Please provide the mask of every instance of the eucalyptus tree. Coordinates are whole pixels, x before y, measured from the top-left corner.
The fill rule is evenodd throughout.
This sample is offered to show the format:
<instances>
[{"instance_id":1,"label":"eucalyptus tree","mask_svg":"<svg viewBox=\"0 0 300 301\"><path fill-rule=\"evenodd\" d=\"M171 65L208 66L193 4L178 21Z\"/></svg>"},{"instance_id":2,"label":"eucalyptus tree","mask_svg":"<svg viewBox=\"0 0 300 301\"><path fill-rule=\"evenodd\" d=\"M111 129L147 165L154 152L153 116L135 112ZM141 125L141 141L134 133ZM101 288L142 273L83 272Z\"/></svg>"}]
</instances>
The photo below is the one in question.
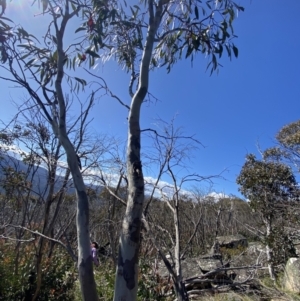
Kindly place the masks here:
<instances>
[{"instance_id":1,"label":"eucalyptus tree","mask_svg":"<svg viewBox=\"0 0 300 301\"><path fill-rule=\"evenodd\" d=\"M275 228L275 223L279 217L284 218L287 206L291 202L296 199L298 194L297 183L290 167L280 162L268 161L260 161L252 154L246 156L246 161L237 179L237 183L240 187L239 189L245 197L249 199L251 208L260 214L266 231L261 231L261 233L265 238L269 272L271 279L276 280L276 275L274 269L274 256L273 243L276 229Z\"/></svg>"},{"instance_id":2,"label":"eucalyptus tree","mask_svg":"<svg viewBox=\"0 0 300 301\"><path fill-rule=\"evenodd\" d=\"M275 146L271 147L264 151L263 155L266 160L271 160L284 163L290 166L293 170L297 178L300 172L300 120L296 121L288 124L284 126L276 133L275 138ZM292 232L297 233L297 229L299 228L299 206L295 203L291 203L288 210L292 213L290 217L290 223L289 227ZM298 238L298 234L293 234L297 236Z\"/></svg>"},{"instance_id":3,"label":"eucalyptus tree","mask_svg":"<svg viewBox=\"0 0 300 301\"><path fill-rule=\"evenodd\" d=\"M93 4L93 9L85 13L87 22L76 31L85 30L88 26L90 44L83 54L79 54L80 59L85 61L88 54L90 65L94 64L96 59L102 58L104 62L112 57L130 74L129 93L132 101L129 105L119 100L128 110L127 176L128 180L128 191L127 206L120 238L119 251L114 300L136 300L138 272L138 258L142 211L144 200L144 181L141 156L141 137L140 116L142 105L147 96L149 85L149 74L152 69L165 66L169 72L176 62L182 58L191 58L192 62L197 53L202 54L208 57L208 67L212 73L218 69L219 65L218 60L222 55L225 48L229 57L238 56L238 49L234 44L233 22L238 12L245 10L233 1L218 1L208 0L204 2L196 0L187 1L177 0L149 0L124 2L96 0Z\"/></svg>"},{"instance_id":4,"label":"eucalyptus tree","mask_svg":"<svg viewBox=\"0 0 300 301\"><path fill-rule=\"evenodd\" d=\"M275 137L276 139L277 145L268 149L264 152L264 157L270 159L280 161L284 161L287 163L298 173L300 172L300 120L293 122L288 124L282 127L278 132Z\"/></svg>"},{"instance_id":5,"label":"eucalyptus tree","mask_svg":"<svg viewBox=\"0 0 300 301\"><path fill-rule=\"evenodd\" d=\"M76 151L68 138L66 119L66 107L62 84L64 76L72 84L71 76L65 73L65 67L75 67L76 61L82 64L87 61L93 66L101 57L104 61L112 57L130 73L129 92L131 99L130 105L117 98L128 110L127 178L128 182L127 207L121 232L117 271L116 275L115 300L136 300L141 221L144 198L144 181L141 158L141 138L140 117L141 107L147 96L149 85L149 71L157 67L166 67L169 72L174 64L182 58L190 58L192 61L197 53L205 55L208 59L208 67L212 73L218 70L219 64L218 60L225 50L230 58L239 54L234 42L233 22L238 12L244 9L232 0L220 1L207 0L203 3L197 0L186 1L172 0L147 0L127 3L114 0L110 1L100 0L91 2L66 0L62 2L43 0L43 13L51 17L50 24L44 38L44 47L38 47L34 37L18 26L12 35L12 28L1 21L0 35L1 61L6 64L4 68L13 75L13 81L23 86L41 108L44 115L66 151L68 162L78 196L78 213L77 218L79 250L79 267L82 290L89 296L95 296L95 292L88 247L88 204L82 176L77 164ZM76 32L86 31L87 41L73 44L68 48L64 47L63 41L67 23L81 12L85 20L83 26L77 29ZM29 85L25 73L29 75L41 88L37 91ZM77 77L73 77L77 84L85 85L86 81ZM21 41L22 52L15 46ZM82 278L86 269L88 277ZM74 52L78 53L77 58L73 56Z\"/></svg>"},{"instance_id":6,"label":"eucalyptus tree","mask_svg":"<svg viewBox=\"0 0 300 301\"><path fill-rule=\"evenodd\" d=\"M43 10L40 16L46 24L45 31L41 37L35 37L20 26L16 25L9 19L1 16L0 29L1 71L0 79L13 84L24 89L33 103L39 107L39 112L50 126L59 144L64 148L66 160L72 177L77 197L77 213L76 217L78 246L78 264L79 278L83 300L98 300L93 271L93 264L90 252L89 219L89 204L82 173L78 159L81 144L85 139L84 135L89 123L88 115L95 102L95 91L91 92L86 103L78 101L79 107L81 107L80 114L74 117L73 123L69 123L70 111L71 104L79 90L80 86L86 86L86 81L77 77L67 74L65 68L70 63L74 45L64 46L67 26L85 4L81 2L75 9L72 1L46 1L41 1ZM74 141L71 137L74 130L78 130ZM72 98L68 97L67 91L72 93ZM66 80L69 85L68 89L65 84Z\"/></svg>"}]
</instances>

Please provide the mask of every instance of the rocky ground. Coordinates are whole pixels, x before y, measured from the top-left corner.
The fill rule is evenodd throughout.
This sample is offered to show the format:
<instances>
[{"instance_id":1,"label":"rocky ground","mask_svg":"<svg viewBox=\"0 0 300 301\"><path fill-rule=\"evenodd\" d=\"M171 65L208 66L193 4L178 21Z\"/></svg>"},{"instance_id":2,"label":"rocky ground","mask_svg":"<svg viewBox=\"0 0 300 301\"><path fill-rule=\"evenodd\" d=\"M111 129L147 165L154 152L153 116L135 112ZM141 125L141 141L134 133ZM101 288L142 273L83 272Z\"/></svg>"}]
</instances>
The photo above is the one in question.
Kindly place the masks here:
<instances>
[{"instance_id":1,"label":"rocky ground","mask_svg":"<svg viewBox=\"0 0 300 301\"><path fill-rule=\"evenodd\" d=\"M249 300L258 301L300 300L300 260L297 258L292 258L287 264L286 268L282 267L282 275L276 284L269 279L266 264L267 259L264 246L259 243L249 243L243 236L234 236L218 237L215 243L208 254L194 258L187 258L182 261L182 267L183 281L189 296L190 300L221 301L245 301ZM165 279L170 279L168 271L161 261L158 265L158 271L161 277Z\"/></svg>"}]
</instances>

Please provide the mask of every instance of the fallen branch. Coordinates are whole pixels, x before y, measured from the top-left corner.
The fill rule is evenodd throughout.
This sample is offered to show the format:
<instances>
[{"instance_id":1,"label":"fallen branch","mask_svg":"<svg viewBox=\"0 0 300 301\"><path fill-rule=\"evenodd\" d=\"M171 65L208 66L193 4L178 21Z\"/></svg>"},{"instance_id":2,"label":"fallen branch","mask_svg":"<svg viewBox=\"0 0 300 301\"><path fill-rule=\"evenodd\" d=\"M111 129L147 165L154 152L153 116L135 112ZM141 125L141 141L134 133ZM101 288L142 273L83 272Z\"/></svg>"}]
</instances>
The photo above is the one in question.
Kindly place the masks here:
<instances>
[{"instance_id":1,"label":"fallen branch","mask_svg":"<svg viewBox=\"0 0 300 301\"><path fill-rule=\"evenodd\" d=\"M196 290L192 290L187 292L189 296L190 298L192 294L196 294L197 295L210 293L211 294L222 293L226 292L230 290L230 287L228 286L223 286L225 287L216 288L204 289L199 290L199 289Z\"/></svg>"},{"instance_id":2,"label":"fallen branch","mask_svg":"<svg viewBox=\"0 0 300 301\"><path fill-rule=\"evenodd\" d=\"M245 269L249 270L258 269L265 269L260 265L255 265L251 266L233 267L224 267L218 268L214 270L208 272L202 275L196 276L189 278L185 279L184 282L185 283L189 282L195 279L201 279L209 277L214 275L220 272L223 272L231 270L240 270Z\"/></svg>"}]
</instances>

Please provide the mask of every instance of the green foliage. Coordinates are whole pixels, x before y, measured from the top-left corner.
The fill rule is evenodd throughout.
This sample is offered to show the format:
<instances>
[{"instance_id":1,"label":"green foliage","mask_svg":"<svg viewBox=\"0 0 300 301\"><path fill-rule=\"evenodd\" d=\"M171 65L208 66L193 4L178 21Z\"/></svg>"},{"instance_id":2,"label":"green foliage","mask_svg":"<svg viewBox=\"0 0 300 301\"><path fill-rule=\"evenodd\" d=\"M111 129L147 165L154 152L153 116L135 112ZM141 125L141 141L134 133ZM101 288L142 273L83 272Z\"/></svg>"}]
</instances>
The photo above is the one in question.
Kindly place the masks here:
<instances>
[{"instance_id":1,"label":"green foliage","mask_svg":"<svg viewBox=\"0 0 300 301\"><path fill-rule=\"evenodd\" d=\"M208 67L211 72L217 70L220 65L218 61L222 56L225 48L229 58L238 57L238 49L233 43L234 36L233 23L237 13L245 9L232 1L219 1L216 6L213 0L208 0L205 4L198 1L169 1L167 10L163 10L161 17L161 27L157 35L157 43L152 56L152 67L165 66L169 72L174 64L183 57L193 60L196 53L202 53L209 57ZM151 16L150 10L154 12L160 9L154 4L146 5L139 4L130 6L124 1L124 7L121 1L110 1L94 0L92 8L86 8L82 12L85 22L75 32L85 30L89 33L85 49L79 51L87 53L87 51L100 52L100 57L106 59L114 56L118 62L129 72L133 72L139 65L141 54L144 50L145 38L144 30L145 26L145 15ZM88 58L90 67L96 63L94 54ZM152 22L151 17L148 25Z\"/></svg>"},{"instance_id":2,"label":"green foliage","mask_svg":"<svg viewBox=\"0 0 300 301\"><path fill-rule=\"evenodd\" d=\"M139 280L138 289L138 301L167 301L168 299L163 296L164 292L172 288L172 284L168 281L161 278L153 269L149 263L147 264L144 259L140 264ZM115 271L112 264L108 260L100 263L100 267L95 267L94 273L99 300L104 301L112 301L114 293ZM79 287L79 283L80 282L76 281L76 286L74 296L74 301L81 301L81 295Z\"/></svg>"},{"instance_id":3,"label":"green foliage","mask_svg":"<svg viewBox=\"0 0 300 301\"><path fill-rule=\"evenodd\" d=\"M257 160L255 156L251 154L247 156L246 161L236 181L240 186L240 190L246 197L250 199L250 206L261 215L262 221L265 227L262 241L272 249L272 253L269 260L273 264L278 264L285 263L289 256L295 256L295 251L292 242L287 233L285 233L284 228L288 223L293 212L289 208L295 206L298 195L299 194L296 180L290 167L278 161L263 161ZM270 150L267 150L267 159L274 158L274 152L272 156Z\"/></svg>"},{"instance_id":4,"label":"green foliage","mask_svg":"<svg viewBox=\"0 0 300 301\"><path fill-rule=\"evenodd\" d=\"M250 205L255 209L264 210L263 215L272 214L272 208L280 202L291 200L296 192L296 181L294 176L290 167L282 163L278 162L258 161L254 155L251 154L246 157L246 161L237 179L237 182L240 186L239 190L248 198L250 199Z\"/></svg>"},{"instance_id":5,"label":"green foliage","mask_svg":"<svg viewBox=\"0 0 300 301\"><path fill-rule=\"evenodd\" d=\"M282 222L280 223L277 222L274 226L271 234L269 237L265 238L264 243L270 245L273 249L273 262L276 266L281 264L285 265L288 259L292 257L297 257L296 250L293 242L289 235L283 231L282 232L284 225Z\"/></svg>"},{"instance_id":6,"label":"green foliage","mask_svg":"<svg viewBox=\"0 0 300 301\"><path fill-rule=\"evenodd\" d=\"M97 289L98 295L100 299L101 300L110 301L108 300L113 300L114 289L115 275L115 271L112 265L108 262L105 262L100 265L100 267L95 267L95 278Z\"/></svg>"},{"instance_id":7,"label":"green foliage","mask_svg":"<svg viewBox=\"0 0 300 301\"><path fill-rule=\"evenodd\" d=\"M45 267L43 273L43 278L42 285L40 293L38 300L41 301L51 300L64 301L73 301L73 289L75 281L77 277L74 268L74 263L70 259L68 255L63 252L57 250L54 255L51 259L45 261Z\"/></svg>"},{"instance_id":8,"label":"green foliage","mask_svg":"<svg viewBox=\"0 0 300 301\"><path fill-rule=\"evenodd\" d=\"M289 124L285 126L280 130L276 136L276 139L283 145L287 147L297 147L297 150L299 150L300 140L300 120Z\"/></svg>"},{"instance_id":9,"label":"green foliage","mask_svg":"<svg viewBox=\"0 0 300 301\"><path fill-rule=\"evenodd\" d=\"M0 21L0 62L4 64L9 62L9 68L13 73L15 69L14 62L18 61L19 66L23 69L24 75L28 72L38 84L44 87L51 86L53 85L58 71L59 60L62 59L64 65L75 70L75 65L80 65L81 61L80 58L77 62L77 57L73 55L69 57L68 52L64 52L62 56L59 56L57 48L58 46L57 36L52 34L50 28L45 36L42 43L33 35L27 32L23 27L19 26L12 27L7 23L13 21L2 17ZM72 89L78 93L80 88L84 89L86 82L84 79L75 78L65 73L65 76ZM56 16L56 18L62 17L56 13L52 5L50 8L48 0L39 0L42 4L43 13L49 13ZM24 78L18 77L19 84L30 91L32 91ZM98 56L92 49L89 49L89 54L92 59ZM75 50L71 47L70 52ZM46 91L51 94L49 90ZM45 97L49 100L51 98Z\"/></svg>"},{"instance_id":10,"label":"green foliage","mask_svg":"<svg viewBox=\"0 0 300 301\"><path fill-rule=\"evenodd\" d=\"M1 287L0 295L1 299L6 301L11 300L17 300L21 298L26 292L29 288L28 277L32 268L31 260L27 256L20 262L16 273L15 254L15 249L8 245L2 244L0 248L0 266L1 280L0 289Z\"/></svg>"},{"instance_id":11,"label":"green foliage","mask_svg":"<svg viewBox=\"0 0 300 301\"><path fill-rule=\"evenodd\" d=\"M114 290L115 274L115 270L110 262L106 261L102 261L99 267L94 267L94 273L97 291L99 299L99 300L104 301L109 301L113 300ZM76 284L74 297L74 301L80 301L83 299L82 298L80 290L79 281L76 281Z\"/></svg>"},{"instance_id":12,"label":"green foliage","mask_svg":"<svg viewBox=\"0 0 300 301\"><path fill-rule=\"evenodd\" d=\"M298 171L299 173L300 169L300 119L287 125L282 128L276 135L276 139L278 143L276 147L268 148L264 153L265 159L286 162Z\"/></svg>"},{"instance_id":13,"label":"green foliage","mask_svg":"<svg viewBox=\"0 0 300 301\"><path fill-rule=\"evenodd\" d=\"M30 298L34 294L36 282L35 284L35 256L33 244L22 246L21 245L17 252L14 246L7 244L2 244L0 247L0 271L1 275L0 292L0 298L5 301L18 300L24 300L24 298ZM40 294L37 300L40 301L73 301L73 289L76 278L76 275L74 271L73 263L67 254L56 248L53 255L51 258L44 259L43 264L43 280Z\"/></svg>"}]
</instances>

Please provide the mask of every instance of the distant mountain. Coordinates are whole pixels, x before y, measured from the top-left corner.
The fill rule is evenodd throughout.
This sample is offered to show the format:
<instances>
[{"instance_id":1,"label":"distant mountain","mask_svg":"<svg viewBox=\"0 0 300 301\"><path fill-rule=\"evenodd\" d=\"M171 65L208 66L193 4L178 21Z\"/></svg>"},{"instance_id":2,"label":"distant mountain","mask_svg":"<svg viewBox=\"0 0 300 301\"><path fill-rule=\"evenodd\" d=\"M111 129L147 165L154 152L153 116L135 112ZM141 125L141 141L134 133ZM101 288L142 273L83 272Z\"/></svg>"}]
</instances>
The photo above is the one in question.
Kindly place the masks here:
<instances>
[{"instance_id":1,"label":"distant mountain","mask_svg":"<svg viewBox=\"0 0 300 301\"><path fill-rule=\"evenodd\" d=\"M31 182L32 186L32 191L38 195L45 195L48 189L48 179L49 177L47 169L41 166L30 166L21 160L21 156L14 151L2 153L0 147L0 193L3 189L1 183L5 176L5 172L9 166L11 168L15 171L19 172L25 175L26 181ZM55 187L55 191L58 191L62 186L64 181L64 177L57 174L56 177ZM74 194L75 192L72 179L69 179L69 182L67 186L67 194ZM88 183L86 185L99 193L104 187ZM58 171L63 169L66 167L59 166Z\"/></svg>"},{"instance_id":2,"label":"distant mountain","mask_svg":"<svg viewBox=\"0 0 300 301\"><path fill-rule=\"evenodd\" d=\"M13 169L14 171L22 173L26 177L26 181L31 182L32 184L32 189L35 193L44 195L48 188L48 178L49 178L47 169L40 166L30 166L14 156L14 154L10 155L5 153L0 153L0 181L2 182L9 167ZM63 177L58 175L56 176L55 191L59 190L63 183ZM74 188L71 187L71 181L68 189L68 193L74 193ZM0 184L0 190L4 191L3 189Z\"/></svg>"},{"instance_id":3,"label":"distant mountain","mask_svg":"<svg viewBox=\"0 0 300 301\"><path fill-rule=\"evenodd\" d=\"M30 167L30 166L22 161L20 156L21 150L14 147L7 152L1 152L1 144L0 147L0 182L4 177L4 170L8 167L10 167L17 171L24 173L26 176L27 181L32 182L32 190L38 194L46 194L48 187L48 172L46 168L39 166ZM157 187L153 196L159 198L165 197L168 198L173 196L174 192L174 186L168 182L162 181L157 182L156 178L145 176L145 195L148 196L152 195L153 188L156 184ZM119 180L119 175L115 174L107 174L109 186L116 187ZM221 198L230 197L222 193L211 192L206 196L210 196L217 201ZM56 182L55 187L56 191L60 189L63 183L63 177L59 175L56 175ZM89 177L87 177L86 185L95 190L101 191L104 187L90 184ZM72 180L69 180L68 193L71 194L75 192ZM192 193L186 190L181 190L181 194L188 196ZM3 190L0 183L0 191L4 191ZM61 163L63 169L65 164Z\"/></svg>"}]
</instances>

